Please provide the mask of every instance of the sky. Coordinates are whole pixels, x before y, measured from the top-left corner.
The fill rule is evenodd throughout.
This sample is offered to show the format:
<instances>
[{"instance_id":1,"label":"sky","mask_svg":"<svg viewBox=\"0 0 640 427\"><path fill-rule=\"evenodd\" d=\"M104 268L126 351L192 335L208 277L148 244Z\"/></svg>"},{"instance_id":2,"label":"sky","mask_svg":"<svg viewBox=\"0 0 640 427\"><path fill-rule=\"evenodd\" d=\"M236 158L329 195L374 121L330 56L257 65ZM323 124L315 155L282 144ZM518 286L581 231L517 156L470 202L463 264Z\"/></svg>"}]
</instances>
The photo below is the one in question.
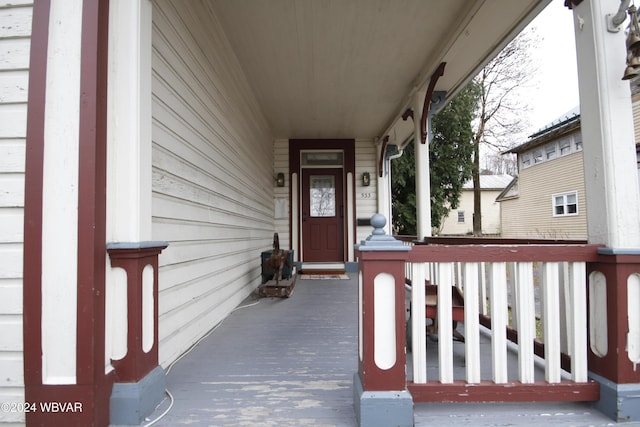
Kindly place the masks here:
<instances>
[{"instance_id":1,"label":"sky","mask_svg":"<svg viewBox=\"0 0 640 427\"><path fill-rule=\"evenodd\" d=\"M536 27L536 31L541 39L539 47L532 55L539 68L528 96L531 112L529 134L533 133L578 106L579 96L574 33L572 12L564 6L564 2L559 0L553 0L550 4L529 26Z\"/></svg>"}]
</instances>

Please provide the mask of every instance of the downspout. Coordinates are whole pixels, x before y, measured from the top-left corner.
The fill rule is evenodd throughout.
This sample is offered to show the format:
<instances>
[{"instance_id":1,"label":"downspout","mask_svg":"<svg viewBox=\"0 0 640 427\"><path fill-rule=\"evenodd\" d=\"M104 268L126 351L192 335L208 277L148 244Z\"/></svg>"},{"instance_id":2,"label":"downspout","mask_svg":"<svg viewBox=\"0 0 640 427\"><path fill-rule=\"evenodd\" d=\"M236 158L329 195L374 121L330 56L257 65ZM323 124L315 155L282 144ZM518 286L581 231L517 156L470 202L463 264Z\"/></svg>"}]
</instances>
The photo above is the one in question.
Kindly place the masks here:
<instances>
[{"instance_id":1,"label":"downspout","mask_svg":"<svg viewBox=\"0 0 640 427\"><path fill-rule=\"evenodd\" d=\"M385 161L384 161L386 172L387 170L386 179L386 187L383 192L388 196L388 201L384 207L385 209L384 211L379 204L379 212L383 213L388 219L387 224L389 235L393 234L393 228L392 230L393 220L392 222L393 214L393 208L391 186L392 181L391 179L392 175L391 161L395 159L400 158L403 154L405 148L398 148L398 152L394 154L389 155L385 155Z\"/></svg>"}]
</instances>

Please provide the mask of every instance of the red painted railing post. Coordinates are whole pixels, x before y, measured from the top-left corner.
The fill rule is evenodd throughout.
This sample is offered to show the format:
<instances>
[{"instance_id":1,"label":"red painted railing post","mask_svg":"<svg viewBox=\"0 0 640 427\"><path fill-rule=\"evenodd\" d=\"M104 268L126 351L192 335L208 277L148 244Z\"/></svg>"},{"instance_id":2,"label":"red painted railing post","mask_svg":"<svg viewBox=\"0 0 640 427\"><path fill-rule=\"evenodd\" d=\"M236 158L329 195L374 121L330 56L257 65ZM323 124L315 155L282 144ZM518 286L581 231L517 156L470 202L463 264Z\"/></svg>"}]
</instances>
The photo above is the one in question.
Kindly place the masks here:
<instances>
[{"instance_id":1,"label":"red painted railing post","mask_svg":"<svg viewBox=\"0 0 640 427\"><path fill-rule=\"evenodd\" d=\"M406 387L405 264L410 247L390 236L384 234L383 228L387 222L383 215L377 214L371 218L371 224L374 228L373 234L356 247L359 266L359 355L358 372L354 378L354 405L360 426L413 426L413 400Z\"/></svg>"},{"instance_id":2,"label":"red painted railing post","mask_svg":"<svg viewBox=\"0 0 640 427\"><path fill-rule=\"evenodd\" d=\"M599 251L599 260L588 264L587 269L589 288L589 325L590 337L588 359L590 375L600 383L600 400L595 406L602 412L617 420L640 420L640 409L637 404L637 396L640 391L640 320L639 308L640 304L640 250L614 250L602 247Z\"/></svg>"},{"instance_id":3,"label":"red painted railing post","mask_svg":"<svg viewBox=\"0 0 640 427\"><path fill-rule=\"evenodd\" d=\"M158 365L158 256L167 245L163 242L147 242L147 244L137 244L133 246L125 244L112 244L107 248L110 258L112 267L118 267L124 269L127 274L127 316L128 324L127 353L124 358L113 362L116 372L117 382L136 382L141 379ZM153 343L150 349L145 351L143 347L143 270L149 265L153 270Z\"/></svg>"},{"instance_id":4,"label":"red painted railing post","mask_svg":"<svg viewBox=\"0 0 640 427\"><path fill-rule=\"evenodd\" d=\"M158 324L159 320L158 301L158 255L169 245L165 242L111 243L106 246L112 268L122 268L127 274L127 349L123 358L112 361L116 379L110 401L110 423L118 425L139 425L145 417L150 414L164 396L165 384L164 370L159 366L158 351Z\"/></svg>"}]
</instances>

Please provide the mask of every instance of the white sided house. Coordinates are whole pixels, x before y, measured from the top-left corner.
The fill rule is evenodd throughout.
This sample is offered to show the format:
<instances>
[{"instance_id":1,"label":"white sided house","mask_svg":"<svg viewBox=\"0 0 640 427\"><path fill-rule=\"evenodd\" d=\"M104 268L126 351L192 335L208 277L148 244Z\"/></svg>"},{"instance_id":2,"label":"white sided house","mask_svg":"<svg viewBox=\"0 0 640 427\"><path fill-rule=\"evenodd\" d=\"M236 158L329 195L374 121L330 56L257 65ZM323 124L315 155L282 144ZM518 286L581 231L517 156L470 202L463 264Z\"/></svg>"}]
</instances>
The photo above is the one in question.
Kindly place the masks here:
<instances>
[{"instance_id":1,"label":"white sided house","mask_svg":"<svg viewBox=\"0 0 640 427\"><path fill-rule=\"evenodd\" d=\"M502 236L508 238L526 238L587 240L587 201L585 189L585 175L583 163L583 142L580 123L580 114L576 109L531 136L530 140L508 151L517 155L518 175L498 198L501 208Z\"/></svg>"},{"instance_id":2,"label":"white sided house","mask_svg":"<svg viewBox=\"0 0 640 427\"><path fill-rule=\"evenodd\" d=\"M430 117L437 108L453 96L551 1L547 0L378 1L296 0L0 0L0 379L0 401L18 409L25 402L76 402L83 411L38 412L0 411L0 423L9 426L100 426L141 423L164 395L164 370L232 311L261 283L261 252L271 249L275 232L283 249L293 250L297 266L330 264L351 271L362 267L364 257L353 247L371 232L369 218L376 212L390 213L388 166L391 147L407 140L428 141ZM640 241L637 186L631 197L609 184L629 175L627 137L631 134L629 87L611 70L625 59L624 33L603 30L605 14L616 13L618 0L566 0L567 12L576 16L582 111L585 122L585 168L602 172L586 179L586 190L603 213L590 215L589 241L603 246L614 260L621 249L634 269ZM430 236L428 142L416 149L418 234ZM617 383L640 384L625 358L608 363L602 381L615 395ZM397 390L382 382L374 386L359 372L364 391ZM360 367L370 360L369 340L360 339ZM387 372L400 373L406 386L405 367L397 364ZM368 334L373 321L362 321L361 335ZM382 287L388 290L390 274L382 272ZM367 259L382 269L374 250ZM366 411L355 396L356 412ZM404 295L404 279L396 288Z\"/></svg>"},{"instance_id":3,"label":"white sided house","mask_svg":"<svg viewBox=\"0 0 640 427\"><path fill-rule=\"evenodd\" d=\"M480 175L481 212L482 216L482 234L486 236L488 235L497 236L501 234L501 205L495 200L513 179L510 175L501 174L499 175ZM450 210L448 215L443 219L442 228L438 234L444 236L461 236L473 234L474 196L473 181L469 180L463 186L460 198L459 206L455 209Z\"/></svg>"}]
</instances>

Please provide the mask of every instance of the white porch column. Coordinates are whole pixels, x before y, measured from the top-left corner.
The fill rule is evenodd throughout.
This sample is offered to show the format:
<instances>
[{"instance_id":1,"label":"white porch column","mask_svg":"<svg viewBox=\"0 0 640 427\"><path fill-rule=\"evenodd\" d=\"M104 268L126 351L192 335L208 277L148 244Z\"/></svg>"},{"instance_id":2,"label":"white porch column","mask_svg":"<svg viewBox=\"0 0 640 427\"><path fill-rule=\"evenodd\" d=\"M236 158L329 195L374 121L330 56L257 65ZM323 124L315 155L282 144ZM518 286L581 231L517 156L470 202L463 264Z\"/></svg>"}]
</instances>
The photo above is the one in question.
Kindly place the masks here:
<instances>
[{"instance_id":1,"label":"white porch column","mask_svg":"<svg viewBox=\"0 0 640 427\"><path fill-rule=\"evenodd\" d=\"M110 0L108 100L108 172L107 191L107 242L134 242L150 240L151 235L151 62L152 6L150 0Z\"/></svg>"},{"instance_id":2,"label":"white porch column","mask_svg":"<svg viewBox=\"0 0 640 427\"><path fill-rule=\"evenodd\" d=\"M584 149L585 184L587 197L588 235L590 243L600 243L612 248L640 248L640 204L631 100L629 82L621 80L625 66L626 54L626 38L623 30L613 34L607 31L606 14L616 14L620 2L616 0L586 0L574 7L574 18L579 78L581 121Z\"/></svg>"},{"instance_id":3,"label":"white porch column","mask_svg":"<svg viewBox=\"0 0 640 427\"><path fill-rule=\"evenodd\" d=\"M163 398L165 383L164 371L158 365L158 256L167 243L151 241L152 205L152 59L152 2L148 0L110 0L108 69L106 241L108 250L106 274L106 300L105 371L116 369L118 378L110 397L110 415L112 424L137 425L149 414Z\"/></svg>"},{"instance_id":4,"label":"white porch column","mask_svg":"<svg viewBox=\"0 0 640 427\"><path fill-rule=\"evenodd\" d=\"M110 4L109 35L107 165L107 206L106 243L127 242L140 242L151 239L151 36L152 6L150 0L112 0ZM127 275L123 269L109 267L111 262L107 256L106 283L106 371L111 370L110 360L123 358L127 353Z\"/></svg>"},{"instance_id":5,"label":"white porch column","mask_svg":"<svg viewBox=\"0 0 640 427\"><path fill-rule=\"evenodd\" d=\"M431 218L430 195L430 177L429 173L430 167L428 142L424 144L421 143L421 118L425 93L422 91L417 91L414 97L414 104L413 108L414 114L414 138L415 160L416 211L417 227L417 238L420 239L431 236Z\"/></svg>"},{"instance_id":6,"label":"white porch column","mask_svg":"<svg viewBox=\"0 0 640 427\"><path fill-rule=\"evenodd\" d=\"M626 58L626 38L624 31L608 32L606 16L615 14L621 2L617 0L585 0L573 8L577 51L581 111L589 242L608 246L599 250L599 260L588 264L589 281L598 276L604 278L605 300L590 300L590 312L606 313L607 329L612 332L606 337L606 354L595 354L592 347L587 355L589 376L600 383L600 399L594 407L617 420L640 421L640 409L637 398L640 391L640 373L628 354L634 339L629 334L629 314L638 309L638 301L629 301L628 278L640 274L640 208L630 87L628 82L621 80L624 71ZM584 283L585 277L574 278L573 282ZM574 286L575 290L583 291L584 287ZM592 329L595 320L591 318Z\"/></svg>"}]
</instances>

